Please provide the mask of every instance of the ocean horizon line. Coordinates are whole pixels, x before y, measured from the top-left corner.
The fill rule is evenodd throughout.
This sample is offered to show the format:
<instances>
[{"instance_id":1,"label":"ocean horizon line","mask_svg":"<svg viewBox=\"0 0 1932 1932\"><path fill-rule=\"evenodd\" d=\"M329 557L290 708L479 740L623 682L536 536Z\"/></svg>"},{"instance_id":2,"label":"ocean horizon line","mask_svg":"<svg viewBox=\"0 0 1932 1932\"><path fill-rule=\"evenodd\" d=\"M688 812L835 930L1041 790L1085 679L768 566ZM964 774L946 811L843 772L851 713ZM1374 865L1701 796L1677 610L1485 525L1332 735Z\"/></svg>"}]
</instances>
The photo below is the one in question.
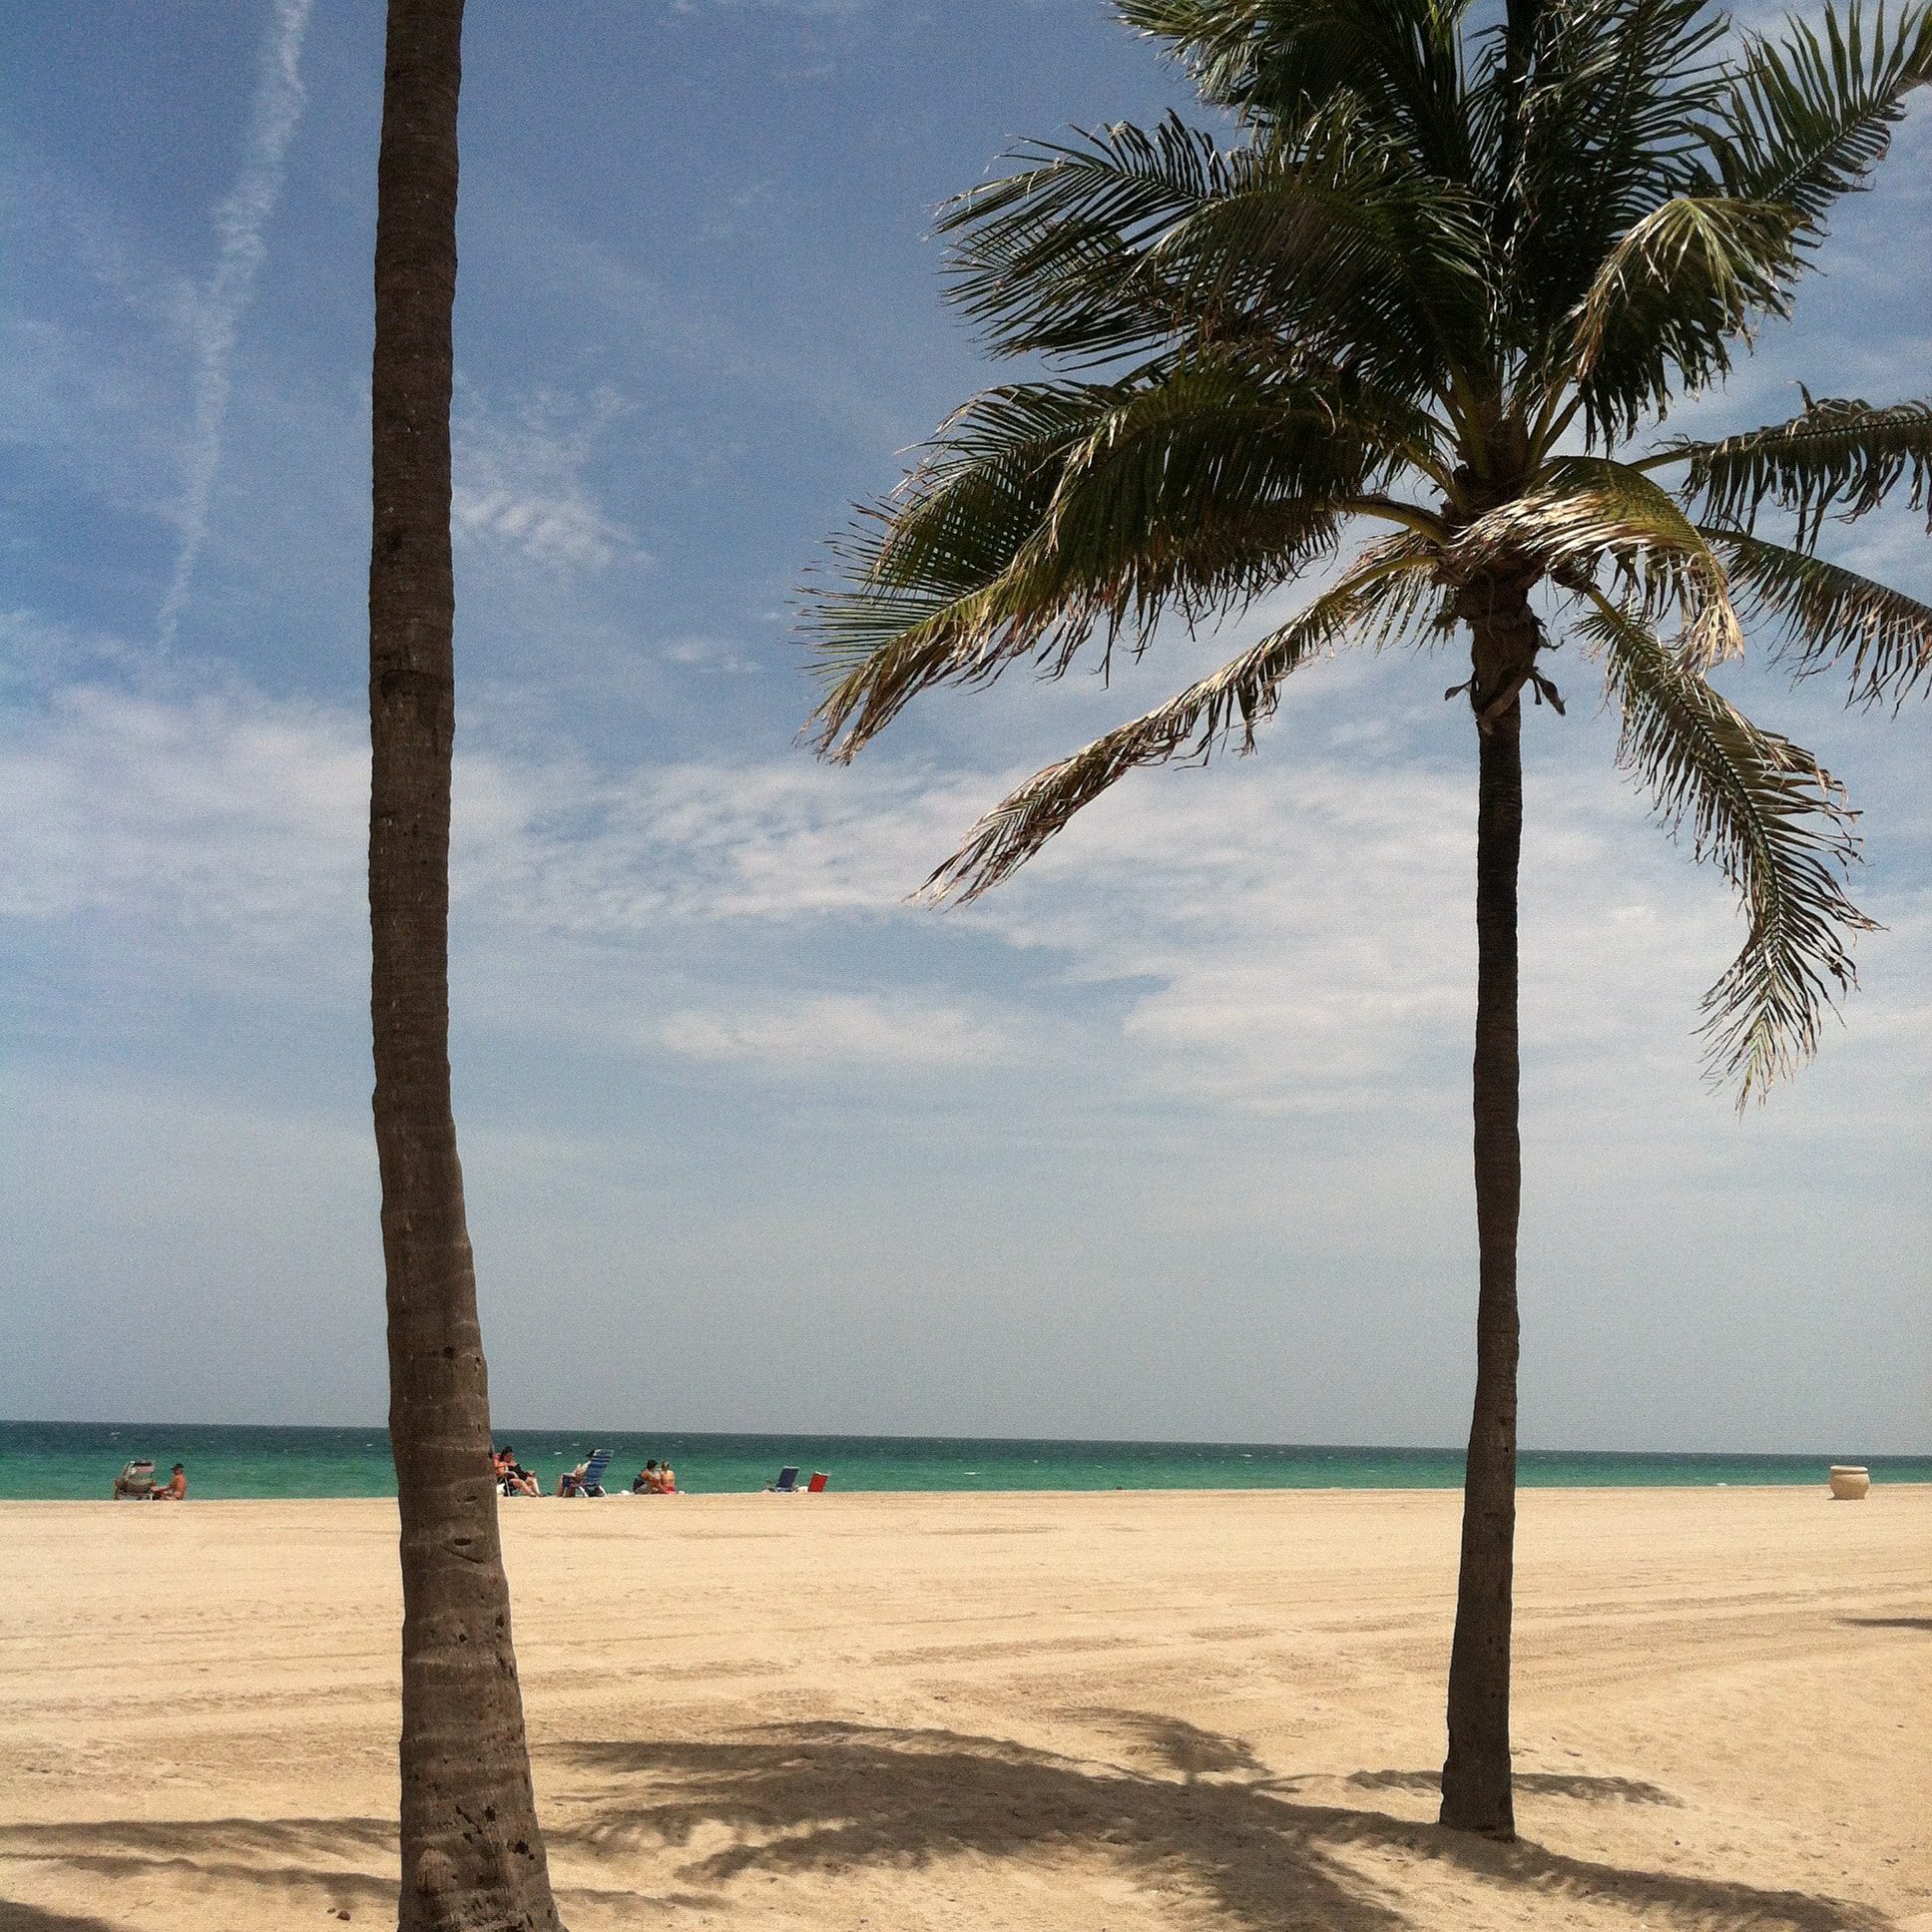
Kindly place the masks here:
<instances>
[{"instance_id":1,"label":"ocean horizon line","mask_svg":"<svg viewBox=\"0 0 1932 1932\"><path fill-rule=\"evenodd\" d=\"M1067 1448L1122 1447L1320 1453L1465 1456L1463 1443L1168 1435L1116 1436L825 1428L805 1425L793 1427L717 1428L667 1424L644 1427L610 1424L508 1422L492 1417L492 1438L512 1442L515 1437L631 1440L656 1435L673 1440L794 1440L810 1442L976 1444ZM1519 1455L1689 1459L1799 1460L1853 1453L1894 1461L1932 1460L1932 1446L1914 1449L1852 1445L1763 1448L1652 1446L1638 1448L1525 1442L1519 1445ZM325 1422L210 1421L179 1417L0 1417L0 1429L86 1429L217 1432L285 1431L342 1436L388 1435L388 1422Z\"/></svg>"},{"instance_id":2,"label":"ocean horizon line","mask_svg":"<svg viewBox=\"0 0 1932 1932\"><path fill-rule=\"evenodd\" d=\"M617 1430L502 1426L494 1433L551 1494L564 1473L597 1448L611 1451L609 1486L627 1488L648 1460L673 1461L687 1493L741 1493L763 1490L788 1465L827 1472L836 1491L906 1492L1280 1489L1450 1489L1463 1483L1463 1447L1148 1438L898 1435L811 1431ZM108 1495L123 1463L139 1458L186 1464L193 1496L204 1498L379 1497L395 1494L389 1438L384 1425L200 1424L138 1421L73 1423L0 1421L0 1498L82 1500ZM1828 1451L1766 1452L1525 1449L1518 1459L1523 1487L1823 1486L1831 1463L1863 1462L1879 1482L1932 1482L1932 1456L1894 1455L1842 1445Z\"/></svg>"}]
</instances>

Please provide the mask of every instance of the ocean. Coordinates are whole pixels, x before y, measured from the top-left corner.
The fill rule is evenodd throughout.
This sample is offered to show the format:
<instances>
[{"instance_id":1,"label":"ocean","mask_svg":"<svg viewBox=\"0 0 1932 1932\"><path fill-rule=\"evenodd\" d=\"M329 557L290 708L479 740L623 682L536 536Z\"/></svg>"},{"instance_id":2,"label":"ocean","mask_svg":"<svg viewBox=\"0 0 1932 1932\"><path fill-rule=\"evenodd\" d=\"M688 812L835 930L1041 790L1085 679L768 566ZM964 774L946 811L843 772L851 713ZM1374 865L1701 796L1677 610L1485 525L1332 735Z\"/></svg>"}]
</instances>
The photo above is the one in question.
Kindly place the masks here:
<instances>
[{"instance_id":1,"label":"ocean","mask_svg":"<svg viewBox=\"0 0 1932 1932\"><path fill-rule=\"evenodd\" d=\"M496 1434L553 1492L559 1476L598 1446L613 1449L612 1477L625 1488L647 1458L670 1459L689 1494L760 1491L786 1463L828 1472L834 1490L875 1492L1175 1489L1453 1488L1463 1479L1461 1449L1206 1443L754 1434L582 1432L504 1427ZM162 1471L181 1460L196 1499L370 1497L394 1494L386 1430L190 1424L0 1422L0 1498L105 1499L123 1462L146 1456ZM1793 1485L1823 1487L1830 1462L1866 1462L1876 1482L1932 1482L1932 1457L1869 1456L1843 1446L1801 1455L1730 1455L1528 1450L1519 1459L1524 1487Z\"/></svg>"}]
</instances>

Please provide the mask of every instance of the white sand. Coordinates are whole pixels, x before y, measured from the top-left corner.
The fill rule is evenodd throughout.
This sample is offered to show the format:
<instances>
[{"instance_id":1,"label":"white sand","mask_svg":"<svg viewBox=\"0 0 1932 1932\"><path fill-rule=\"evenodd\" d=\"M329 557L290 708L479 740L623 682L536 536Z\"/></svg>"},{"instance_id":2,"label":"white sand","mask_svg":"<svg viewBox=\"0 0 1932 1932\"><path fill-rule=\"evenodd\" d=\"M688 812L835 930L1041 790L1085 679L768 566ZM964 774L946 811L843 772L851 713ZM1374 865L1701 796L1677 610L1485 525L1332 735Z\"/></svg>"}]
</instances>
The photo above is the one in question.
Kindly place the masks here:
<instances>
[{"instance_id":1,"label":"white sand","mask_svg":"<svg viewBox=\"0 0 1932 1932\"><path fill-rule=\"evenodd\" d=\"M1932 1911L1932 1489L1877 1488L1866 1503L1832 1504L1819 1490L1530 1492L1523 1497L1518 1579L1519 1847L1466 1841L1432 1827L1459 1499L1423 1493L736 1498L505 1506L526 1704L555 1878L573 1932L666 1925L795 1928L1395 1932L1396 1927L1880 1927ZM334 1910L393 1925L395 1531L387 1504L0 1505L0 1927L7 1932L320 1932Z\"/></svg>"}]
</instances>

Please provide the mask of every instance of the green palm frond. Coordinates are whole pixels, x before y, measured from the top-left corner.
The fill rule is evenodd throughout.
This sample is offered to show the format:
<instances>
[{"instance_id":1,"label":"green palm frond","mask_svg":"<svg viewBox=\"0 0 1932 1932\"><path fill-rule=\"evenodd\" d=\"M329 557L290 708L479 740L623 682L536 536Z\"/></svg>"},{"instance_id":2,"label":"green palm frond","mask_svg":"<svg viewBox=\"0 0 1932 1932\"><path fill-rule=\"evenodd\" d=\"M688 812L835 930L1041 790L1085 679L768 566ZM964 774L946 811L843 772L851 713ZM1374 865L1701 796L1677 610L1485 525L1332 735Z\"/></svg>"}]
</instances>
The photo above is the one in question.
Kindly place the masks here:
<instances>
[{"instance_id":1,"label":"green palm frond","mask_svg":"<svg viewBox=\"0 0 1932 1932\"><path fill-rule=\"evenodd\" d=\"M1418 412L1327 381L1296 377L1237 353L1195 356L1152 381L1129 384L1062 462L1046 518L1051 548L1088 577L1122 582L1132 572L1139 599L1165 603L1171 594L1222 602L1231 583L1246 592L1249 572L1221 540L1215 506L1237 504L1251 509L1297 503L1339 506L1378 489L1428 449L1429 423ZM1248 541L1244 518L1235 541Z\"/></svg>"},{"instance_id":2,"label":"green palm frond","mask_svg":"<svg viewBox=\"0 0 1932 1932\"><path fill-rule=\"evenodd\" d=\"M1186 65L1203 100L1214 106L1239 109L1252 91L1256 66L1264 56L1269 10L1248 0L1116 0L1116 12L1132 30L1162 41Z\"/></svg>"},{"instance_id":3,"label":"green palm frond","mask_svg":"<svg viewBox=\"0 0 1932 1932\"><path fill-rule=\"evenodd\" d=\"M1488 37L1483 71L1472 89L1488 196L1497 212L1499 244L1507 260L1505 314L1526 345L1553 331L1585 296L1613 244L1661 205L1695 188L1704 146L1696 125L1722 94L1723 71L1709 58L1728 26L1700 0L1571 0L1566 4L1514 9Z\"/></svg>"},{"instance_id":4,"label":"green palm frond","mask_svg":"<svg viewBox=\"0 0 1932 1932\"><path fill-rule=\"evenodd\" d=\"M850 666L979 591L1009 567L1051 503L1061 458L1091 432L1116 392L1106 384L1036 383L999 387L979 394L944 427L919 466L892 497L864 512L859 523L833 543L834 559L851 590L828 593L810 605L820 655L833 666Z\"/></svg>"},{"instance_id":5,"label":"green palm frond","mask_svg":"<svg viewBox=\"0 0 1932 1932\"><path fill-rule=\"evenodd\" d=\"M1806 238L1816 241L1825 215L1837 197L1856 191L1883 158L1911 90L1932 80L1932 10L1921 4L1903 7L1889 37L1882 3L1873 14L1853 0L1842 15L1827 3L1822 32L1795 17L1787 20L1785 41L1753 40L1706 135L1723 191L1742 200L1783 202L1799 214Z\"/></svg>"},{"instance_id":6,"label":"green palm frond","mask_svg":"<svg viewBox=\"0 0 1932 1932\"><path fill-rule=\"evenodd\" d=\"M1783 633L1773 653L1774 661L1794 665L1801 678L1849 663L1852 703L1870 704L1890 700L1896 709L1922 684L1932 692L1932 607L1827 560L1735 531L1706 527L1704 534L1726 558L1734 594L1747 621L1778 620Z\"/></svg>"},{"instance_id":7,"label":"green palm frond","mask_svg":"<svg viewBox=\"0 0 1932 1932\"><path fill-rule=\"evenodd\" d=\"M1447 182L1471 179L1470 128L1466 108L1460 26L1466 0L1117 0L1117 9L1128 25L1167 42L1187 64L1204 98L1290 137L1344 96L1360 103L1378 129L1414 157L1423 171Z\"/></svg>"},{"instance_id":8,"label":"green palm frond","mask_svg":"<svg viewBox=\"0 0 1932 1932\"><path fill-rule=\"evenodd\" d=\"M1766 501L1796 517L1798 546L1810 549L1827 514L1851 521L1880 506L1903 480L1911 508L1925 510L1932 531L1932 400L1913 400L1875 407L1861 399L1813 398L1806 392L1804 412L1794 418L1713 441L1673 443L1638 465L1645 470L1681 462L1690 465L1680 493L1708 519L1749 529Z\"/></svg>"},{"instance_id":9,"label":"green palm frond","mask_svg":"<svg viewBox=\"0 0 1932 1932\"><path fill-rule=\"evenodd\" d=\"M1149 132L1124 124L1066 143L1021 152L1033 166L960 197L940 213L939 229L952 238L949 296L977 320L996 354L1041 353L1077 367L1168 344L1189 347L1247 340L1291 345L1294 356L1419 394L1434 385L1448 342L1468 334L1482 307L1480 233L1463 202L1438 183L1392 166L1386 143L1362 131L1359 113L1346 105L1323 118L1299 147L1259 143L1222 154L1172 116Z\"/></svg>"},{"instance_id":10,"label":"green palm frond","mask_svg":"<svg viewBox=\"0 0 1932 1932\"><path fill-rule=\"evenodd\" d=\"M1783 204L1679 195L1650 212L1614 243L1576 311L1570 376L1582 395L1594 432L1606 441L1631 435L1648 412L1663 412L1678 389L1705 387L1730 369L1730 342L1745 332L1756 315L1788 313L1787 287L1798 268L1793 237L1797 216Z\"/></svg>"},{"instance_id":11,"label":"green palm frond","mask_svg":"<svg viewBox=\"0 0 1932 1932\"><path fill-rule=\"evenodd\" d=\"M1108 732L1076 754L1034 775L979 821L962 847L927 879L923 890L937 897L975 898L1015 871L1084 807L1132 769L1185 756L1205 763L1238 723L1251 749L1253 724L1273 713L1281 684L1296 668L1346 642L1384 640L1405 630L1430 596L1435 545L1405 534L1375 547L1346 578L1228 664L1159 708Z\"/></svg>"},{"instance_id":12,"label":"green palm frond","mask_svg":"<svg viewBox=\"0 0 1932 1932\"><path fill-rule=\"evenodd\" d=\"M1623 712L1620 761L1649 787L1660 816L1673 831L1689 826L1696 856L1715 860L1739 896L1749 925L1740 953L1705 998L1706 1062L1714 1077L1738 1080L1740 1106L1812 1054L1832 995L1856 984L1849 937L1873 925L1846 897L1843 880L1858 851L1853 815L1831 775L1802 747L1752 724L1633 615L1597 593L1579 629L1605 656L1608 683Z\"/></svg>"},{"instance_id":13,"label":"green palm frond","mask_svg":"<svg viewBox=\"0 0 1932 1932\"><path fill-rule=\"evenodd\" d=\"M1033 143L1009 157L1031 165L958 196L942 208L936 227L955 239L948 261L948 296L985 328L988 347L1001 354L1042 352L1090 362L1159 343L1190 324L1191 312L1148 257L1153 244L1201 206L1229 191L1237 172L1248 167L1243 151L1225 158L1208 135L1192 130L1171 114L1149 131L1124 123L1068 143Z\"/></svg>"},{"instance_id":14,"label":"green palm frond","mask_svg":"<svg viewBox=\"0 0 1932 1932\"><path fill-rule=\"evenodd\" d=\"M1175 228L1152 251L1158 268L1181 288L1192 313L1261 330L1322 362L1414 396L1442 388L1445 368L1479 351L1487 300L1482 229L1469 195L1401 164L1384 139L1366 131L1352 102L1313 124L1298 148L1279 142L1258 146L1227 189Z\"/></svg>"},{"instance_id":15,"label":"green palm frond","mask_svg":"<svg viewBox=\"0 0 1932 1932\"><path fill-rule=\"evenodd\" d=\"M837 558L845 584L811 603L806 617L834 683L818 711L821 742L848 757L920 692L940 683L979 683L1029 655L1056 676L1099 630L1111 642L1127 626L1140 647L1164 612L1176 608L1188 623L1240 607L1331 549L1340 517L1378 506L1375 489L1403 466L1409 438L1428 434L1427 419L1328 382L1293 376L1229 351L1159 365L1122 384L1026 383L990 392L957 417L907 483L847 536ZM1427 511L1390 504L1387 514L1431 525Z\"/></svg>"},{"instance_id":16,"label":"green palm frond","mask_svg":"<svg viewBox=\"0 0 1932 1932\"><path fill-rule=\"evenodd\" d=\"M1720 557L1669 493L1629 466L1601 458L1565 458L1548 465L1536 488L1469 525L1455 540L1446 569L1461 578L1526 559L1534 560L1559 582L1575 588L1605 572L1639 599L1645 623L1653 622L1675 606L1683 624L1679 649L1687 664L1700 669L1739 654L1743 640Z\"/></svg>"}]
</instances>

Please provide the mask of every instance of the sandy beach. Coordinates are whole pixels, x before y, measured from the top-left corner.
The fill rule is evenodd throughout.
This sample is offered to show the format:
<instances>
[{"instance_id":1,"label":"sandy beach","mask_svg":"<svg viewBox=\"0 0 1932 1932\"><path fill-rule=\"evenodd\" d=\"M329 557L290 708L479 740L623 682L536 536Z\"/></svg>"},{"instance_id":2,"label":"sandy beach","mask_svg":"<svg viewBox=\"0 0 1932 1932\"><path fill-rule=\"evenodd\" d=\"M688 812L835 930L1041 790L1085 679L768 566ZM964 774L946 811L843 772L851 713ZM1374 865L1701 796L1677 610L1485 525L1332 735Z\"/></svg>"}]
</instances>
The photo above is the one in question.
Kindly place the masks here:
<instances>
[{"instance_id":1,"label":"sandy beach","mask_svg":"<svg viewBox=\"0 0 1932 1932\"><path fill-rule=\"evenodd\" d=\"M1837 1506L1819 1490L1530 1491L1521 1498L1515 1722L1522 1843L1508 1848L1439 1834L1433 1816L1459 1498L1421 1492L685 1498L505 1508L529 1730L560 1900L574 1932L656 1925L803 1928L1394 1932L1394 1927L1887 1927L1931 1914L1932 1489L1892 1488ZM397 1590L388 1504L0 1504L0 1925L7 1932L313 1932L330 1917L392 1924Z\"/></svg>"}]
</instances>

